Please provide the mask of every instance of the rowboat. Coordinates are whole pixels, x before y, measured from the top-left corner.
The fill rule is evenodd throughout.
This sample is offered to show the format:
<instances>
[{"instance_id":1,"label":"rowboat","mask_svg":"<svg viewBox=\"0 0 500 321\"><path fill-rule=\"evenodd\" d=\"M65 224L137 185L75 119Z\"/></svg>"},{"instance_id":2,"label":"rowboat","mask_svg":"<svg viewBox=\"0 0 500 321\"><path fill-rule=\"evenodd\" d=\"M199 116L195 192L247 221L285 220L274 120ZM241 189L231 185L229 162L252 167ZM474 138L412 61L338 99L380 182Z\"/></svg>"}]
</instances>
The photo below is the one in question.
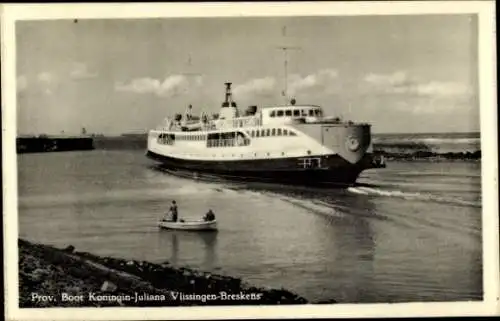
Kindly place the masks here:
<instances>
[{"instance_id":1,"label":"rowboat","mask_svg":"<svg viewBox=\"0 0 500 321\"><path fill-rule=\"evenodd\" d=\"M216 220L210 221L199 220L183 221L179 221L175 222L166 220L161 220L159 223L159 227L161 228L179 230L202 231L213 230L217 230L217 224Z\"/></svg>"}]
</instances>

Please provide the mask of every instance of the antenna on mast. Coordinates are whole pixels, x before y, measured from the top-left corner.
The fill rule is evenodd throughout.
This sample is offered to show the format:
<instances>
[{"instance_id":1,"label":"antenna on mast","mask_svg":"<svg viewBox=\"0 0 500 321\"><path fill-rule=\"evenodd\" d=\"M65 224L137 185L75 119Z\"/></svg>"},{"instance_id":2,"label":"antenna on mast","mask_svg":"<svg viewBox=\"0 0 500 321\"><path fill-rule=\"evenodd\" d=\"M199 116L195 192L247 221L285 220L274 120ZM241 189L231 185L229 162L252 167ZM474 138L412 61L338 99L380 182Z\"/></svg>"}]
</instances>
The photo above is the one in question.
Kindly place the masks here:
<instances>
[{"instance_id":1,"label":"antenna on mast","mask_svg":"<svg viewBox=\"0 0 500 321\"><path fill-rule=\"evenodd\" d=\"M197 85L198 85L202 84L197 80L200 78L197 78L202 76L203 75L199 73L195 73L191 72L192 66L192 60L191 55L188 55L187 68L190 72L184 72L179 74L182 75L186 77L193 76L197 77L196 78ZM188 80L188 84L189 86L189 82Z\"/></svg>"},{"instance_id":2,"label":"antenna on mast","mask_svg":"<svg viewBox=\"0 0 500 321\"><path fill-rule=\"evenodd\" d=\"M285 100L285 104L289 103L288 102L288 50L300 50L301 48L297 46L279 46L276 48L283 51L284 59L284 79L285 77L284 85L284 89L282 92L282 96L283 96ZM282 34L286 39L286 26L284 26L282 30Z\"/></svg>"},{"instance_id":3,"label":"antenna on mast","mask_svg":"<svg viewBox=\"0 0 500 321\"><path fill-rule=\"evenodd\" d=\"M182 75L189 76L202 76L202 74L196 73L188 72L186 73L181 73ZM192 59L190 54L188 57L188 69L191 69L192 65Z\"/></svg>"}]
</instances>

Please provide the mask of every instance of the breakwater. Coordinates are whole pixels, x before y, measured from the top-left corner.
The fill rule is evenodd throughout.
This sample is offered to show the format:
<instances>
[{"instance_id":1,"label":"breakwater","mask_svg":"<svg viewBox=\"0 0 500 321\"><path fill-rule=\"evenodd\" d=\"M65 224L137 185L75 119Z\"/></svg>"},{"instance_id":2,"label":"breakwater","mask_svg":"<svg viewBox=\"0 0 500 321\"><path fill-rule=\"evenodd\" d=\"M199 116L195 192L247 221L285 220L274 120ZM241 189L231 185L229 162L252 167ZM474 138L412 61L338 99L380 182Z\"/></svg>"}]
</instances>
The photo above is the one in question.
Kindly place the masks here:
<instances>
[{"instance_id":1,"label":"breakwater","mask_svg":"<svg viewBox=\"0 0 500 321\"><path fill-rule=\"evenodd\" d=\"M111 306L183 306L206 305L256 305L301 304L308 303L305 299L284 289L266 289L253 287L236 278L197 271L190 269L173 267L167 262L156 264L143 261L128 260L108 257L101 257L85 252L76 252L73 246L60 249L19 239L19 307L88 307ZM331 301L322 303L335 303Z\"/></svg>"},{"instance_id":2,"label":"breakwater","mask_svg":"<svg viewBox=\"0 0 500 321\"><path fill-rule=\"evenodd\" d=\"M413 161L421 160L434 161L477 161L481 159L481 152L480 150L473 152L452 152L440 153L429 151L425 151L421 150L410 152L395 152L387 151L383 149L374 149L375 154L383 156L386 160Z\"/></svg>"},{"instance_id":3,"label":"breakwater","mask_svg":"<svg viewBox=\"0 0 500 321\"><path fill-rule=\"evenodd\" d=\"M68 151L85 150L94 150L94 145L92 137L59 137L39 136L37 137L18 137L16 140L17 153L33 153L56 152Z\"/></svg>"},{"instance_id":4,"label":"breakwater","mask_svg":"<svg viewBox=\"0 0 500 321\"><path fill-rule=\"evenodd\" d=\"M147 146L147 134L125 134L120 136L106 136L94 137L94 144L96 149L113 150L146 150Z\"/></svg>"}]
</instances>

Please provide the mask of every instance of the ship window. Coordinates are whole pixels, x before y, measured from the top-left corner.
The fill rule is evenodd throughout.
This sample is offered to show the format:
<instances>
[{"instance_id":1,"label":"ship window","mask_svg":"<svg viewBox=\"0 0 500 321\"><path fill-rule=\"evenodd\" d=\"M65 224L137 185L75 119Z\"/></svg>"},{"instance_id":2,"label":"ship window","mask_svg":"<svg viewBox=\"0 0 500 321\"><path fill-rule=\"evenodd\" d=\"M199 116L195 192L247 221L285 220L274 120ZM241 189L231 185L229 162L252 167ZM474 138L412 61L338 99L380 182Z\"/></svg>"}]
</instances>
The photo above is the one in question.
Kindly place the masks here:
<instances>
[{"instance_id":1,"label":"ship window","mask_svg":"<svg viewBox=\"0 0 500 321\"><path fill-rule=\"evenodd\" d=\"M266 129L266 136L270 136L270 129Z\"/></svg>"},{"instance_id":2,"label":"ship window","mask_svg":"<svg viewBox=\"0 0 500 321\"><path fill-rule=\"evenodd\" d=\"M274 128L273 127L271 135L274 136L276 136L276 129Z\"/></svg>"},{"instance_id":3,"label":"ship window","mask_svg":"<svg viewBox=\"0 0 500 321\"><path fill-rule=\"evenodd\" d=\"M277 110L277 115L278 117L282 117L284 115L284 111L283 110L279 110L278 112Z\"/></svg>"},{"instance_id":4,"label":"ship window","mask_svg":"<svg viewBox=\"0 0 500 321\"><path fill-rule=\"evenodd\" d=\"M261 131L261 137L264 137L265 135L265 131L263 128Z\"/></svg>"},{"instance_id":5,"label":"ship window","mask_svg":"<svg viewBox=\"0 0 500 321\"><path fill-rule=\"evenodd\" d=\"M285 115L288 116L292 116L292 111L290 110L286 110Z\"/></svg>"},{"instance_id":6,"label":"ship window","mask_svg":"<svg viewBox=\"0 0 500 321\"><path fill-rule=\"evenodd\" d=\"M290 130L289 132L289 136L296 136L296 133Z\"/></svg>"},{"instance_id":7,"label":"ship window","mask_svg":"<svg viewBox=\"0 0 500 321\"><path fill-rule=\"evenodd\" d=\"M301 110L302 116L307 116L307 110Z\"/></svg>"},{"instance_id":8,"label":"ship window","mask_svg":"<svg viewBox=\"0 0 500 321\"><path fill-rule=\"evenodd\" d=\"M314 112L311 108L309 111L309 116L314 116Z\"/></svg>"},{"instance_id":9,"label":"ship window","mask_svg":"<svg viewBox=\"0 0 500 321\"><path fill-rule=\"evenodd\" d=\"M260 135L260 131L258 130L256 130L255 133L256 136L254 137L259 137Z\"/></svg>"},{"instance_id":10,"label":"ship window","mask_svg":"<svg viewBox=\"0 0 500 321\"><path fill-rule=\"evenodd\" d=\"M277 136L281 136L282 134L282 130L283 129L279 128L277 130Z\"/></svg>"},{"instance_id":11,"label":"ship window","mask_svg":"<svg viewBox=\"0 0 500 321\"><path fill-rule=\"evenodd\" d=\"M318 117L321 117L321 110L320 109L316 109L315 111L315 115Z\"/></svg>"},{"instance_id":12,"label":"ship window","mask_svg":"<svg viewBox=\"0 0 500 321\"><path fill-rule=\"evenodd\" d=\"M288 130L287 129L283 129L283 136L287 136L288 134Z\"/></svg>"},{"instance_id":13,"label":"ship window","mask_svg":"<svg viewBox=\"0 0 500 321\"><path fill-rule=\"evenodd\" d=\"M276 116L276 112L274 110L270 112L270 117L275 117Z\"/></svg>"},{"instance_id":14,"label":"ship window","mask_svg":"<svg viewBox=\"0 0 500 321\"><path fill-rule=\"evenodd\" d=\"M297 110L297 109L293 111L293 115L297 117L300 116L300 110Z\"/></svg>"}]
</instances>

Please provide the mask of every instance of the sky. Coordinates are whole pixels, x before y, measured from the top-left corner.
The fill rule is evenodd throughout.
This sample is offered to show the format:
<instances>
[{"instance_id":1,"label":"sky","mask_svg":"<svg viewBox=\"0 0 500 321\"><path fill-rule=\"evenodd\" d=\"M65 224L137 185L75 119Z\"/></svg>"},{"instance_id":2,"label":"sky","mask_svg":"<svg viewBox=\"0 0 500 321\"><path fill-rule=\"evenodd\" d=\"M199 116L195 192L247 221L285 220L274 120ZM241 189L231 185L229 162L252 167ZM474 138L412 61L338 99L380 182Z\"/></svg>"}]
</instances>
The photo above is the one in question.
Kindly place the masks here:
<instances>
[{"instance_id":1,"label":"sky","mask_svg":"<svg viewBox=\"0 0 500 321\"><path fill-rule=\"evenodd\" d=\"M285 87L284 53L278 47L289 46L295 48L288 51L287 94L299 104L321 105L327 114L372 124L373 133L457 132L479 131L477 32L477 18L473 15L442 15L380 16L356 16L220 18L109 19L30 21L17 21L16 26L17 102L18 134L78 134L83 126L89 133L118 134L128 132L143 132L160 125L165 117L184 111L190 103L195 114L202 111L217 112L224 97L224 82L232 82L234 98L241 111L250 105L265 106L284 103L283 91Z\"/></svg>"}]
</instances>

